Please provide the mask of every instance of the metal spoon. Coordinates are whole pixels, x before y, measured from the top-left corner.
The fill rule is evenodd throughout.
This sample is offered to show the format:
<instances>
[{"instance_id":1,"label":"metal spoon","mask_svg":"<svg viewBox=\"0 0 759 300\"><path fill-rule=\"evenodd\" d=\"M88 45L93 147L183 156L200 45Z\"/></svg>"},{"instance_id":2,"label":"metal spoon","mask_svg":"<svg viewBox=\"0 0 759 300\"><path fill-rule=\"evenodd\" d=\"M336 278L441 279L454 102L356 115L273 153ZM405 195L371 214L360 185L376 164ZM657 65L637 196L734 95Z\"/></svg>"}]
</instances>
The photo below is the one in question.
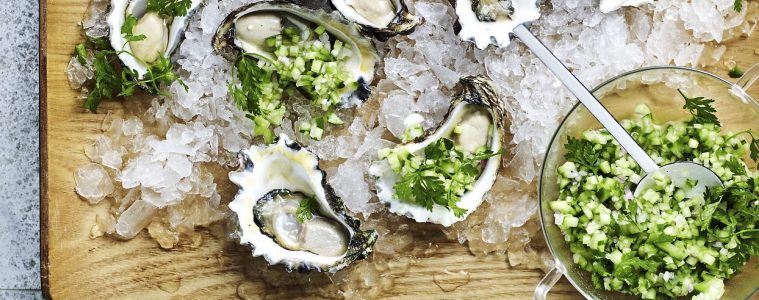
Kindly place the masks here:
<instances>
[{"instance_id":1,"label":"metal spoon","mask_svg":"<svg viewBox=\"0 0 759 300\"><path fill-rule=\"evenodd\" d=\"M634 195L638 195L654 184L655 173L666 173L676 186L683 186L686 180L696 180L696 186L692 189L691 193L704 193L707 188L722 185L720 178L711 170L701 165L691 162L678 162L659 167L653 160L637 143L600 102L553 54L543 43L533 35L525 25L521 24L515 28L513 32L559 79L580 101L590 112L609 132L631 156L647 175L637 185Z\"/></svg>"}]
</instances>

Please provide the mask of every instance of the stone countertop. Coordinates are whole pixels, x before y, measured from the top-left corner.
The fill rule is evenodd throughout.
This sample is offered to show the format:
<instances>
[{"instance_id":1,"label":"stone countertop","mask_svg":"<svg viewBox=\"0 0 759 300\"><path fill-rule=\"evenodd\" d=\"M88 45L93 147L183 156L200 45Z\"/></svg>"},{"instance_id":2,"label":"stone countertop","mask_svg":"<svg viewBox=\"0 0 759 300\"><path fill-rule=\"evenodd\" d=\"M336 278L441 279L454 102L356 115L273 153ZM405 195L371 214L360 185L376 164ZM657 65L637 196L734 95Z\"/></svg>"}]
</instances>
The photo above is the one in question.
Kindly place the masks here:
<instances>
[{"instance_id":1,"label":"stone countertop","mask_svg":"<svg viewBox=\"0 0 759 300\"><path fill-rule=\"evenodd\" d=\"M0 79L0 102L0 167L0 196L3 206L0 210L0 289L0 299L40 299L39 222L39 144L38 123L39 93L38 24L39 8L37 0L0 0L0 30Z\"/></svg>"}]
</instances>

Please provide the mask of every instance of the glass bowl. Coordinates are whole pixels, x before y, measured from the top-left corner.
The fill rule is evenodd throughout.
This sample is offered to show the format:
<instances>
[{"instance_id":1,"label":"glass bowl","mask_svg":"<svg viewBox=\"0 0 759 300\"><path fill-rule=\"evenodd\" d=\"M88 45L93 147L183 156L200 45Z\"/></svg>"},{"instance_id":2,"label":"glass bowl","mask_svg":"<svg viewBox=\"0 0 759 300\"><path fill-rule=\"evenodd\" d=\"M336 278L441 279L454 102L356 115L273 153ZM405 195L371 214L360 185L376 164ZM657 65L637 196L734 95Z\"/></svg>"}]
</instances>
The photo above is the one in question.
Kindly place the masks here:
<instances>
[{"instance_id":1,"label":"glass bowl","mask_svg":"<svg viewBox=\"0 0 759 300\"><path fill-rule=\"evenodd\" d=\"M751 128L759 132L759 104L745 92L759 77L759 63L747 72L738 83L733 84L712 74L694 69L675 67L659 67L639 69L616 77L602 84L593 90L594 94L618 120L633 118L635 105L646 103L654 114L658 122L682 120L688 117L689 113L682 108L684 102L676 89L682 90L686 95L702 96L716 100L713 104L717 111L717 115L723 126L723 131L739 132ZM635 297L617 292L611 292L595 289L590 279L590 274L574 264L568 247L559 228L555 225L553 212L548 205L550 201L557 199L559 192L556 170L564 162L565 144L568 136L578 137L585 130L603 128L583 106L577 103L563 121L554 135L543 163L539 185L541 226L556 265L539 284L535 292L535 299L545 299L547 292L562 276L566 276L569 281L581 294L590 299L637 299ZM759 290L759 263L754 256L740 272L726 282L724 299L748 299ZM746 161L751 162L747 154ZM756 166L750 162L748 166Z\"/></svg>"}]
</instances>

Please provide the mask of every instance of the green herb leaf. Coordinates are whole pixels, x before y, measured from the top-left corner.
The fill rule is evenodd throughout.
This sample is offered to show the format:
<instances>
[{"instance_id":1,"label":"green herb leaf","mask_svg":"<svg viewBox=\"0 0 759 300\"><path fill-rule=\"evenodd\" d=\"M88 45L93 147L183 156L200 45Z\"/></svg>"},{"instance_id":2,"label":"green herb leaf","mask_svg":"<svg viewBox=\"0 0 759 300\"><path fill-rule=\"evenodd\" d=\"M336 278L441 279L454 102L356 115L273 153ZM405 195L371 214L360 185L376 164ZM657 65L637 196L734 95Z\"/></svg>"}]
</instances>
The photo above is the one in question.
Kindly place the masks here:
<instances>
[{"instance_id":1,"label":"green herb leaf","mask_svg":"<svg viewBox=\"0 0 759 300\"><path fill-rule=\"evenodd\" d=\"M566 150L565 159L573 162L584 168L591 170L595 173L598 169L599 156L595 150L592 142L582 139L577 139L570 136L565 145Z\"/></svg>"},{"instance_id":2,"label":"green herb leaf","mask_svg":"<svg viewBox=\"0 0 759 300\"><path fill-rule=\"evenodd\" d=\"M394 186L396 197L402 201L420 205L431 212L435 204L446 208L453 212L455 216L461 217L468 211L457 206L463 193L467 191L467 186L471 185L482 173L481 162L494 156L500 155L503 151L495 152L490 151L474 154L465 153L456 148L452 140L443 138L426 146L423 150L424 155L422 164L417 168L400 175L401 179ZM408 163L415 158L413 154L408 160L401 163Z\"/></svg>"},{"instance_id":3,"label":"green herb leaf","mask_svg":"<svg viewBox=\"0 0 759 300\"><path fill-rule=\"evenodd\" d=\"M319 208L319 204L315 198L304 198L300 203L299 207L296 211L296 217L299 223L303 223L313 218L314 214L318 212Z\"/></svg>"},{"instance_id":4,"label":"green herb leaf","mask_svg":"<svg viewBox=\"0 0 759 300\"><path fill-rule=\"evenodd\" d=\"M744 75L744 71L740 68L738 66L734 66L728 73L729 77L732 78L739 78L743 76Z\"/></svg>"},{"instance_id":5,"label":"green herb leaf","mask_svg":"<svg viewBox=\"0 0 759 300\"><path fill-rule=\"evenodd\" d=\"M746 169L744 165L739 159L735 157L731 157L731 159L726 162L725 165L733 174L740 175L747 175L747 173Z\"/></svg>"},{"instance_id":6,"label":"green herb leaf","mask_svg":"<svg viewBox=\"0 0 759 300\"><path fill-rule=\"evenodd\" d=\"M87 52L84 44L82 43L81 43L75 46L75 54L79 62L82 66L86 66L87 64L86 58L87 56Z\"/></svg>"},{"instance_id":7,"label":"green herb leaf","mask_svg":"<svg viewBox=\"0 0 759 300\"><path fill-rule=\"evenodd\" d=\"M752 160L757 163L757 168L759 168L759 137L755 135L754 135L753 131L749 130L748 132L751 137L751 140L749 146L750 152L750 156Z\"/></svg>"},{"instance_id":8,"label":"green herb leaf","mask_svg":"<svg viewBox=\"0 0 759 300\"><path fill-rule=\"evenodd\" d=\"M734 9L737 13L738 12L742 11L743 7L743 1L741 0L735 0L734 3Z\"/></svg>"},{"instance_id":9,"label":"green herb leaf","mask_svg":"<svg viewBox=\"0 0 759 300\"><path fill-rule=\"evenodd\" d=\"M163 18L178 17L187 15L188 11L191 6L192 2L191 0L147 0L147 11L156 13Z\"/></svg>"},{"instance_id":10,"label":"green herb leaf","mask_svg":"<svg viewBox=\"0 0 759 300\"><path fill-rule=\"evenodd\" d=\"M678 89L678 91L685 100L685 104L682 108L689 110L693 117L691 121L692 123L703 124L713 124L719 127L722 126L715 114L716 110L712 105L714 100L701 97L690 98L685 95L682 91Z\"/></svg>"},{"instance_id":11,"label":"green herb leaf","mask_svg":"<svg viewBox=\"0 0 759 300\"><path fill-rule=\"evenodd\" d=\"M134 27L138 21L136 17L130 14L131 15L127 15L121 28L121 32L124 36L125 40L128 42L133 42L147 39L145 35L140 35L134 36L133 31Z\"/></svg>"}]
</instances>

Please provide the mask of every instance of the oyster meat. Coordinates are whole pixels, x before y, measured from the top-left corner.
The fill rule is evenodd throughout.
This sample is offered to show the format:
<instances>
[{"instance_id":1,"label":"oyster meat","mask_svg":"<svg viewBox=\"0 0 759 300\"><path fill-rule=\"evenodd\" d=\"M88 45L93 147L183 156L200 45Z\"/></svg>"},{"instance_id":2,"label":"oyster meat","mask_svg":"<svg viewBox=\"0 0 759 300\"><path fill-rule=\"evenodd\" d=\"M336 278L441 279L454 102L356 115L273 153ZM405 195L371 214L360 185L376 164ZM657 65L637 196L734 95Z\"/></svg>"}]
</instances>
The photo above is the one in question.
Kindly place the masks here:
<instances>
[{"instance_id":1,"label":"oyster meat","mask_svg":"<svg viewBox=\"0 0 759 300\"><path fill-rule=\"evenodd\" d=\"M327 45L328 39L337 39L346 45L343 52L340 56L345 59L341 61L355 85L348 85L343 88L343 99L350 103L356 103L369 97L370 90L369 85L373 80L374 72L379 59L377 52L370 40L361 34L356 26L346 20L337 13L329 13L323 10L312 9L294 4L274 1L264 1L255 3L241 8L227 17L219 28L213 41L213 48L229 59L236 60L240 54L247 54L269 62L274 62L278 59L277 55L266 41L271 37L279 35L289 28L293 28L300 32L300 42L318 39L327 39L321 42ZM312 35L315 28L323 28L328 35L324 37Z\"/></svg>"},{"instance_id":2,"label":"oyster meat","mask_svg":"<svg viewBox=\"0 0 759 300\"><path fill-rule=\"evenodd\" d=\"M483 49L489 45L493 44L499 47L506 47L510 42L510 34L513 30L517 26L523 23L535 20L540 17L540 12L537 0L456 0L456 12L460 29L458 35L464 40L474 42L478 48Z\"/></svg>"},{"instance_id":3,"label":"oyster meat","mask_svg":"<svg viewBox=\"0 0 759 300\"><path fill-rule=\"evenodd\" d=\"M141 80L150 67L158 61L161 56L169 58L183 38L189 18L194 10L199 6L202 0L192 0L186 15L181 16L167 17L148 9L148 0L111 0L111 11L107 19L110 32L109 37L110 43L114 50L119 52L119 58L124 66L136 71ZM144 36L143 40L131 40L126 37L127 33L122 32L125 27L124 24L131 18L135 18L136 22L131 26L132 30L131 35L136 36Z\"/></svg>"},{"instance_id":4,"label":"oyster meat","mask_svg":"<svg viewBox=\"0 0 759 300\"><path fill-rule=\"evenodd\" d=\"M399 165L393 153L389 155L379 154L387 158L376 161L370 166L369 173L375 177L378 198L389 206L391 212L411 218L418 222L429 222L449 226L456 222L463 220L481 204L486 193L491 189L501 165L501 153L504 135L502 122L505 112L490 83L483 76L461 78L460 83L463 91L452 100L452 104L444 122L425 136L420 137L420 142L400 145L391 151L405 156L408 163L402 167L403 171L399 172ZM417 168L421 164L430 163L435 164L444 169L460 167L449 163L454 160L447 160L428 162L429 146L439 144L456 150L452 152L471 157L479 157L477 153L489 152L481 159L477 158L472 166L477 169L473 177L467 187L450 193L456 193L459 198L455 205L461 210L457 213L437 202L428 207L418 204L429 200L404 201L399 199L398 183L403 180L401 173L415 174L421 172L427 175L439 177L437 173L430 174ZM441 184L448 186L461 175L458 170L449 173L452 179ZM471 168L466 171L462 167L461 172L468 172L468 176L472 175Z\"/></svg>"},{"instance_id":5,"label":"oyster meat","mask_svg":"<svg viewBox=\"0 0 759 300\"><path fill-rule=\"evenodd\" d=\"M395 35L412 33L415 27L421 23L421 18L410 13L407 6L403 0L332 0L333 6L346 18L361 25L367 31L383 40Z\"/></svg>"},{"instance_id":6,"label":"oyster meat","mask_svg":"<svg viewBox=\"0 0 759 300\"><path fill-rule=\"evenodd\" d=\"M238 215L241 243L253 247L253 256L262 256L271 264L284 264L288 269L311 270L334 272L343 268L355 260L365 258L371 251L378 235L373 231L360 231L359 221L349 216L343 203L333 192L332 188L327 184L324 172L319 169L317 156L290 140L286 135L282 135L276 144L265 146L255 146L240 153L241 170L230 173L230 179L241 189L229 207Z\"/></svg>"}]
</instances>

